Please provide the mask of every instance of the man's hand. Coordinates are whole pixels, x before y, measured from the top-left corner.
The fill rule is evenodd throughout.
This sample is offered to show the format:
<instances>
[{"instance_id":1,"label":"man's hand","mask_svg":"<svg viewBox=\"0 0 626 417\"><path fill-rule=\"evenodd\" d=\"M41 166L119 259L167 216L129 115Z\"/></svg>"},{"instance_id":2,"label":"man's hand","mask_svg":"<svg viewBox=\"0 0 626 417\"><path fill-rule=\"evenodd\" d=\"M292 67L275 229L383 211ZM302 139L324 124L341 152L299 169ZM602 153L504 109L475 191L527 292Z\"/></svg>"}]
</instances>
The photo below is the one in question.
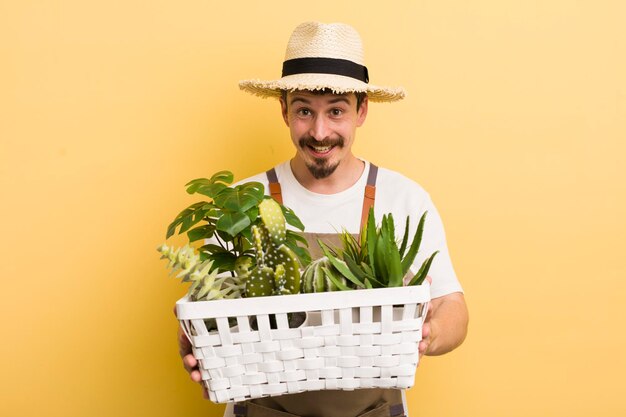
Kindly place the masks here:
<instances>
[{"instance_id":1,"label":"man's hand","mask_svg":"<svg viewBox=\"0 0 626 417\"><path fill-rule=\"evenodd\" d=\"M420 358L424 355L428 355L432 356L441 355L451 351L460 345L466 337L469 317L463 294L459 292L432 299L429 304L429 308L427 316L422 328L422 339L419 344L419 352ZM431 277L426 278L432 283Z\"/></svg>"},{"instance_id":2,"label":"man's hand","mask_svg":"<svg viewBox=\"0 0 626 417\"><path fill-rule=\"evenodd\" d=\"M185 370L188 372L192 381L200 383L202 387L203 398L210 399L205 385L202 381L201 373L198 368L198 362L192 353L192 345L183 331L181 326L178 327L178 335L179 353L182 359ZM174 315L176 312L174 308Z\"/></svg>"}]
</instances>

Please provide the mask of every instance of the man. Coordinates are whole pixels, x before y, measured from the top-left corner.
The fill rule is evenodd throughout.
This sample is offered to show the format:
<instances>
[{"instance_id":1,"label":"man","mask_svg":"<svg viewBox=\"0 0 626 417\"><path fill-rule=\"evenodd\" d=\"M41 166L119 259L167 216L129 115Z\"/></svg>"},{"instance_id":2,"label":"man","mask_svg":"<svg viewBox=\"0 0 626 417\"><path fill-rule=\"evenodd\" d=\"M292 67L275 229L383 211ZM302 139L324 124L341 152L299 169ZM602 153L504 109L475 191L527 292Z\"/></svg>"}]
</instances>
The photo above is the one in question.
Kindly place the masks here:
<instances>
[{"instance_id":1,"label":"man","mask_svg":"<svg viewBox=\"0 0 626 417\"><path fill-rule=\"evenodd\" d=\"M408 214L415 229L419 215L428 210L420 254L411 270L414 274L426 255L439 251L430 271L432 307L423 329L423 338L419 346L420 355L440 355L452 350L461 344L467 332L468 315L461 287L452 268L441 220L428 194L417 184L400 174L381 168L356 157L352 152L356 131L365 121L370 101L395 101L404 98L403 89L370 86L367 69L363 64L363 55L360 37L353 28L346 25L309 22L296 27L289 41L281 79L272 81L249 80L240 82L241 89L263 97L277 97L280 101L282 115L296 149L296 156L267 172L245 180L262 182L275 198L294 210L305 225L310 248L314 249L318 238L332 244L337 241L337 232L345 228L351 233L358 234L369 207L373 205L377 220L389 212L402 223ZM256 416L394 416L407 415L399 390L367 389L352 391L320 391L251 400L233 407L227 407L227 415ZM189 341L180 333L179 338L184 365L195 382L201 380L197 362L190 352Z\"/></svg>"}]
</instances>

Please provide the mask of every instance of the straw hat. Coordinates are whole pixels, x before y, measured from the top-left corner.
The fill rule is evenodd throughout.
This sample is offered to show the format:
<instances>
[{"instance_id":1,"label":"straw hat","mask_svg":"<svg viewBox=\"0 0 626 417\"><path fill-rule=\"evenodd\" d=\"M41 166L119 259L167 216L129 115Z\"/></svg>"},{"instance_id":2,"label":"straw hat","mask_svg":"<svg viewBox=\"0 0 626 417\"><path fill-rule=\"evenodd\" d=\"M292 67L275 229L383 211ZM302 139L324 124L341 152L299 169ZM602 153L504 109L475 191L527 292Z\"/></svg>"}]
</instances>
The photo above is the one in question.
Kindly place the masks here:
<instances>
[{"instance_id":1,"label":"straw hat","mask_svg":"<svg viewBox=\"0 0 626 417\"><path fill-rule=\"evenodd\" d=\"M307 22L296 27L289 40L283 64L282 78L275 80L246 80L238 82L240 89L262 97L280 97L282 91L329 89L338 94L350 92L366 92L370 101L381 102L397 101L405 97L405 91L401 88L380 87L368 84L369 78L367 69L364 65L362 41L355 29L348 25L339 23L325 24L317 22Z\"/></svg>"}]
</instances>

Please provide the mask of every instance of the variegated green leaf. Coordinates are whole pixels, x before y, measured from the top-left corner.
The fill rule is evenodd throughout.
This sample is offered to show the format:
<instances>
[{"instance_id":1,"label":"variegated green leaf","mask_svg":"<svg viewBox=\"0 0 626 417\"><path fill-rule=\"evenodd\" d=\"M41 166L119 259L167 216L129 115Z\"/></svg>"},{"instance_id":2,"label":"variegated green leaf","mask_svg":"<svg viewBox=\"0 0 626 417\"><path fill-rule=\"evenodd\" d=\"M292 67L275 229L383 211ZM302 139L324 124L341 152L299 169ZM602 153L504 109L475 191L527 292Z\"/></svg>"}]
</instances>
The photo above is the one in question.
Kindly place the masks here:
<instances>
[{"instance_id":1,"label":"variegated green leaf","mask_svg":"<svg viewBox=\"0 0 626 417\"><path fill-rule=\"evenodd\" d=\"M342 275L347 279L354 284L359 287L364 287L364 283L361 282L350 270L347 265L344 261L339 259L332 255L327 246L320 241L319 243L322 250L331 263L337 270Z\"/></svg>"},{"instance_id":2,"label":"variegated green leaf","mask_svg":"<svg viewBox=\"0 0 626 417\"><path fill-rule=\"evenodd\" d=\"M322 269L326 277L328 277L338 289L343 291L346 290L351 290L351 288L350 288L341 281L337 275L335 275L334 271L333 273L331 268L323 267Z\"/></svg>"}]
</instances>

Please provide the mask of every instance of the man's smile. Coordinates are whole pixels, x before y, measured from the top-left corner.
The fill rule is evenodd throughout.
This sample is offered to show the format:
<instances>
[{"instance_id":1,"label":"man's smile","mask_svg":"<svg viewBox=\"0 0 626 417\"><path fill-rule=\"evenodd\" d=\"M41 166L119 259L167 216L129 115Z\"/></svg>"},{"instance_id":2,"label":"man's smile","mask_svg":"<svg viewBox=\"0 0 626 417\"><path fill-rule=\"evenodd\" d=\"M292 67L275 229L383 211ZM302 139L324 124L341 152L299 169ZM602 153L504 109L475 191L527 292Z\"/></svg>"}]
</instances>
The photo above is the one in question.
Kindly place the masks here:
<instances>
[{"instance_id":1,"label":"man's smile","mask_svg":"<svg viewBox=\"0 0 626 417\"><path fill-rule=\"evenodd\" d=\"M313 146L309 145L308 147L316 157L322 157L327 156L334 147L335 146Z\"/></svg>"},{"instance_id":2,"label":"man's smile","mask_svg":"<svg viewBox=\"0 0 626 417\"><path fill-rule=\"evenodd\" d=\"M337 147L343 148L344 144L344 138L339 138L333 141L317 141L314 139L309 137L307 138L301 138L299 142L300 147L304 149L308 149L311 154L316 158L325 158Z\"/></svg>"}]
</instances>

